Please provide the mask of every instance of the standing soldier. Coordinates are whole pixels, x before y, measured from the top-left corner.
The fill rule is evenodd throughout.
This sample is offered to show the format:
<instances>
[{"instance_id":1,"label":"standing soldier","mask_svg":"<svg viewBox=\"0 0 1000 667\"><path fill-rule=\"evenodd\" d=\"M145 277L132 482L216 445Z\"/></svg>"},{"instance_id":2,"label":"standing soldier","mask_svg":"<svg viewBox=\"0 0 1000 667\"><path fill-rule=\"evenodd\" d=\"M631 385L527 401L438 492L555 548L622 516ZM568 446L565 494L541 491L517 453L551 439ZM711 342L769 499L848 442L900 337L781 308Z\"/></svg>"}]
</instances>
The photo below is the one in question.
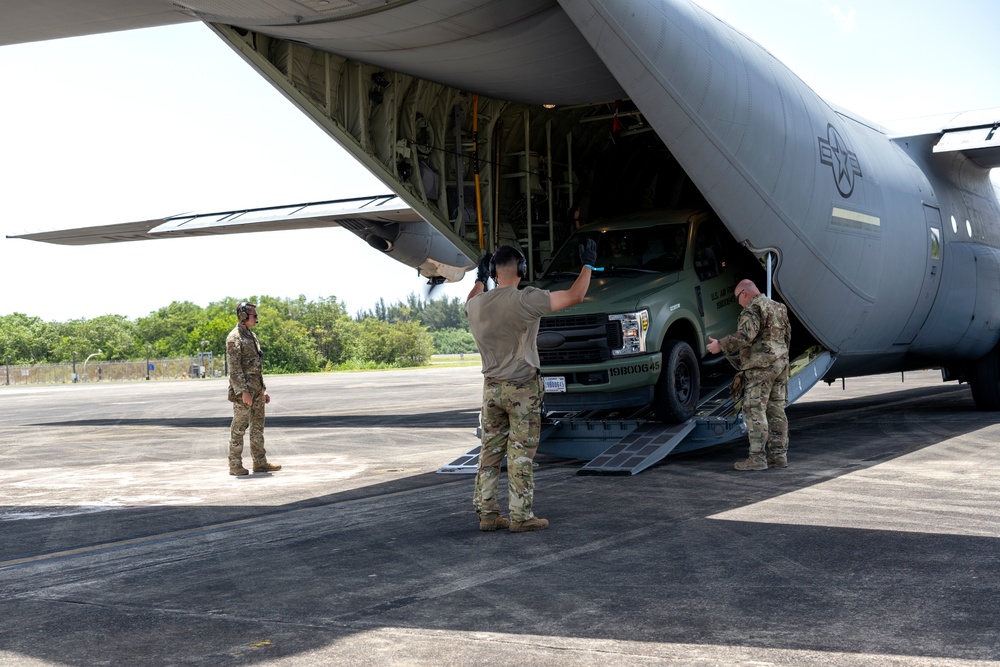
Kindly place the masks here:
<instances>
[{"instance_id":1,"label":"standing soldier","mask_svg":"<svg viewBox=\"0 0 1000 667\"><path fill-rule=\"evenodd\" d=\"M733 388L742 384L743 408L750 442L748 459L734 464L737 471L766 470L769 466L787 468L788 426L785 411L789 370L790 327L786 307L762 294L751 280L743 280L736 287L737 300L743 308L739 318L737 332L720 340L709 337L708 352L715 353L738 354L738 360L732 360L738 371Z\"/></svg>"},{"instance_id":2,"label":"standing soldier","mask_svg":"<svg viewBox=\"0 0 1000 667\"><path fill-rule=\"evenodd\" d=\"M242 464L242 454L244 446L244 435L249 425L250 433L250 448L253 461L253 473L281 470L281 465L267 463L263 435L265 416L265 405L271 401L263 381L262 368L262 351L257 337L251 330L258 322L255 303L241 302L237 307L238 326L226 337L227 358L229 369L229 387L228 398L233 404L233 416L229 449L229 475L247 475L249 471Z\"/></svg>"},{"instance_id":3,"label":"standing soldier","mask_svg":"<svg viewBox=\"0 0 1000 667\"><path fill-rule=\"evenodd\" d=\"M480 262L476 280L465 307L471 331L481 354L484 379L482 418L482 444L473 501L482 532L508 528L512 533L545 530L549 521L533 515L533 459L539 443L541 420L542 385L536 340L541 316L582 302L588 289L597 253L595 241L589 238L585 246L579 245L580 258L584 266L569 290L550 291L529 287L519 290L518 285L527 272L526 260L518 250L510 246L500 246L494 255L485 255ZM509 520L501 515L497 497L501 462L507 456ZM486 280L491 276L497 284L496 289L487 293Z\"/></svg>"}]
</instances>

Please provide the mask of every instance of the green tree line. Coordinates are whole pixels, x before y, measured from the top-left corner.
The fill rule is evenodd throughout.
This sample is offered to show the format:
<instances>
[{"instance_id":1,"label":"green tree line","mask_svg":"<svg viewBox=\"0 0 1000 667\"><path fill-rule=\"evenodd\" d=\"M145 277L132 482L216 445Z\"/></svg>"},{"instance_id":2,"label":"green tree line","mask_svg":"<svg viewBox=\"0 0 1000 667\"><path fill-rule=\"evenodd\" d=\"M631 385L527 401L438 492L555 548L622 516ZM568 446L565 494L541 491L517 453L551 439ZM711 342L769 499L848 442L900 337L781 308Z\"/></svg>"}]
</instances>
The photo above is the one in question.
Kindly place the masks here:
<instances>
[{"instance_id":1,"label":"green tree line","mask_svg":"<svg viewBox=\"0 0 1000 667\"><path fill-rule=\"evenodd\" d=\"M388 307L381 299L372 311L362 311L352 318L334 295L309 302L303 295L295 299L259 296L248 299L256 304L260 322L254 329L265 351L264 368L267 373L283 373L418 366L426 363L432 353L469 353L477 351L464 316L463 303L457 298L424 301L412 293L405 301ZM116 314L62 322L48 322L18 312L0 317L0 353L10 364L56 364L80 360L99 349L106 361L193 356L205 350L222 356L226 337L236 324L235 307L243 299L228 298L204 307L188 302L174 302L134 321Z\"/></svg>"}]
</instances>

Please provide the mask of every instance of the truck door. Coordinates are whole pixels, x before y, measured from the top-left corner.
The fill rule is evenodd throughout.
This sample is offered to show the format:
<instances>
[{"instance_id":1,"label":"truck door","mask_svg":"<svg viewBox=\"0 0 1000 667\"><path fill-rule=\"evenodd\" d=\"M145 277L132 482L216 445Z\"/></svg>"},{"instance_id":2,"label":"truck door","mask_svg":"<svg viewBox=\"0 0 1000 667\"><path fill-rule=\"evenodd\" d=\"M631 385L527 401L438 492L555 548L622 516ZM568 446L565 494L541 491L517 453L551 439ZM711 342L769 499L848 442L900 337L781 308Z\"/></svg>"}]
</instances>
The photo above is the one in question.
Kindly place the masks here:
<instances>
[{"instance_id":1,"label":"truck door","mask_svg":"<svg viewBox=\"0 0 1000 667\"><path fill-rule=\"evenodd\" d=\"M731 244L726 244L719 232L720 223L712 217L697 222L694 228L694 238L692 246L693 260L693 267L697 277L695 291L699 312L703 320L705 335L720 338L734 332L740 308L734 295L734 289L739 277L733 273Z\"/></svg>"}]
</instances>

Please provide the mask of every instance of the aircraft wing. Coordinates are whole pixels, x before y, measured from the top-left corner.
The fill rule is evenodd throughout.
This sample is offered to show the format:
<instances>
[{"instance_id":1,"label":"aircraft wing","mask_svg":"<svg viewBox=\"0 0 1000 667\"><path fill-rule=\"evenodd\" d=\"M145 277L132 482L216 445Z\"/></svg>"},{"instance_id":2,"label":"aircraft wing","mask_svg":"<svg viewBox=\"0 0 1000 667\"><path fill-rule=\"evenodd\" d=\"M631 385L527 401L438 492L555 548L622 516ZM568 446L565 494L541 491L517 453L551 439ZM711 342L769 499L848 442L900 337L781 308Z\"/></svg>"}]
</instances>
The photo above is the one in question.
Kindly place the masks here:
<instances>
[{"instance_id":1,"label":"aircraft wing","mask_svg":"<svg viewBox=\"0 0 1000 667\"><path fill-rule=\"evenodd\" d=\"M150 220L11 235L7 237L65 245L86 245L166 238L344 226L369 223L418 222L422 220L413 210L393 194L372 197L336 200L292 205L199 214L191 213Z\"/></svg>"},{"instance_id":2,"label":"aircraft wing","mask_svg":"<svg viewBox=\"0 0 1000 667\"><path fill-rule=\"evenodd\" d=\"M991 168L1000 167L1000 108L960 113L942 128L942 136L933 149L934 153L939 153L961 151L971 160L983 168Z\"/></svg>"},{"instance_id":3,"label":"aircraft wing","mask_svg":"<svg viewBox=\"0 0 1000 667\"><path fill-rule=\"evenodd\" d=\"M370 197L343 199L291 205L198 214L185 214L150 220L11 235L7 237L65 245L86 245L169 238L330 227L342 227L366 241L370 246L419 271L425 277L458 282L475 262L436 231L411 208L395 195L379 195Z\"/></svg>"},{"instance_id":4,"label":"aircraft wing","mask_svg":"<svg viewBox=\"0 0 1000 667\"><path fill-rule=\"evenodd\" d=\"M962 153L979 166L986 169L1000 167L1000 108L991 108L910 121L904 133L895 133L891 136L896 142L917 136L934 137L933 153Z\"/></svg>"},{"instance_id":5,"label":"aircraft wing","mask_svg":"<svg viewBox=\"0 0 1000 667\"><path fill-rule=\"evenodd\" d=\"M167 25L197 21L197 17L184 11L171 0L132 0L125 2L114 0L39 0L31 2L6 2L0 12L0 46L7 45Z\"/></svg>"}]
</instances>

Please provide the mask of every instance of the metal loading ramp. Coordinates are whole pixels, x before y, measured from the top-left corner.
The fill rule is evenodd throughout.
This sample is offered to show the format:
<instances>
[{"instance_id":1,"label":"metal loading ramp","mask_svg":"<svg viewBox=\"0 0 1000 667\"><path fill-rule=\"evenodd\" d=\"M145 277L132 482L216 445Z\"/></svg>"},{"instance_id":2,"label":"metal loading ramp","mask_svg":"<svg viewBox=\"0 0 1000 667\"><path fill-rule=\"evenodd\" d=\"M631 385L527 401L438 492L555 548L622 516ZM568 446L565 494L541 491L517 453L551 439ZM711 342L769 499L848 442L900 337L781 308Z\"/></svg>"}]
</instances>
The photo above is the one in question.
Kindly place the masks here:
<instances>
[{"instance_id":1,"label":"metal loading ramp","mask_svg":"<svg viewBox=\"0 0 1000 667\"><path fill-rule=\"evenodd\" d=\"M701 396L694 417L680 424L667 424L654 420L651 409L646 407L632 411L591 411L571 413L547 413L543 418L538 453L549 456L589 461L576 473L582 475L634 475L659 462L669 455L726 443L745 436L746 431L741 408L729 395L729 388L735 373L727 363L715 363L703 367ZM787 401L790 405L821 379L834 362L830 353L819 348L811 348L791 362ZM476 447L439 469L437 473L476 474L480 447Z\"/></svg>"},{"instance_id":2,"label":"metal loading ramp","mask_svg":"<svg viewBox=\"0 0 1000 667\"><path fill-rule=\"evenodd\" d=\"M577 474L624 474L634 475L664 458L668 454L697 426L693 418L679 424L667 425L650 422L643 424L589 462L579 470Z\"/></svg>"},{"instance_id":3,"label":"metal loading ramp","mask_svg":"<svg viewBox=\"0 0 1000 667\"><path fill-rule=\"evenodd\" d=\"M729 388L735 374L728 364L703 367L704 378L701 397L694 417L680 424L666 424L645 419L637 420L633 428L618 441L592 457L577 473L581 475L635 475L672 454L726 443L745 436L746 430L743 420L742 407L729 396ZM826 374L833 361L828 351L812 348L791 362L788 396L789 405L800 397ZM539 451L549 452L544 442ZM592 430L600 430L594 425Z\"/></svg>"},{"instance_id":4,"label":"metal loading ramp","mask_svg":"<svg viewBox=\"0 0 1000 667\"><path fill-rule=\"evenodd\" d=\"M740 436L746 431L742 427L742 414L727 393L736 372L727 364L714 363L703 367L701 395L694 417L678 424L664 423L654 420L647 409L636 422L633 428L618 441L591 458L576 474L583 475L634 475L657 463L691 439L702 444L684 448L680 451L721 443Z\"/></svg>"},{"instance_id":5,"label":"metal loading ramp","mask_svg":"<svg viewBox=\"0 0 1000 667\"><path fill-rule=\"evenodd\" d=\"M440 474L476 474L478 469L478 461L481 450L481 445L479 445L435 471Z\"/></svg>"},{"instance_id":6,"label":"metal loading ramp","mask_svg":"<svg viewBox=\"0 0 1000 667\"><path fill-rule=\"evenodd\" d=\"M440 474L476 474L478 471L478 462L481 449L481 445L477 445L476 447L435 471ZM543 423L540 435L540 441L545 439L549 431L553 428L552 424ZM501 462L501 470L506 466L506 456ZM477 438L482 434L477 427Z\"/></svg>"}]
</instances>

